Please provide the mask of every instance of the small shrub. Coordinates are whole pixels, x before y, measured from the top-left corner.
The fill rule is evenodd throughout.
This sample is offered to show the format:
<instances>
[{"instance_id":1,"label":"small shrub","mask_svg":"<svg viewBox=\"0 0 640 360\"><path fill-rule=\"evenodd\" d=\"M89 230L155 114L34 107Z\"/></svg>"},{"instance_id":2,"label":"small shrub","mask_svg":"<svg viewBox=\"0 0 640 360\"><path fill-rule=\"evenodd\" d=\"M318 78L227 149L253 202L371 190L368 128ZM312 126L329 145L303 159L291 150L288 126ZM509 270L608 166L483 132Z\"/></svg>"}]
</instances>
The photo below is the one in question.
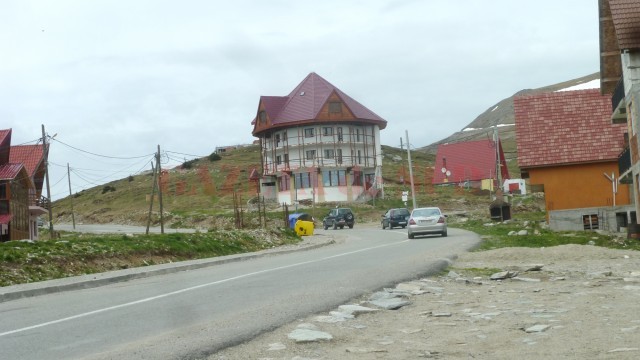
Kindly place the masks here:
<instances>
[{"instance_id":1,"label":"small shrub","mask_svg":"<svg viewBox=\"0 0 640 360\"><path fill-rule=\"evenodd\" d=\"M216 161L221 160L221 156L218 154L214 152L215 153L211 153L208 157L209 161L212 162Z\"/></svg>"},{"instance_id":2,"label":"small shrub","mask_svg":"<svg viewBox=\"0 0 640 360\"><path fill-rule=\"evenodd\" d=\"M182 169L189 169L193 168L193 166L196 162L197 160L195 159L193 160L185 161L181 166Z\"/></svg>"},{"instance_id":3,"label":"small shrub","mask_svg":"<svg viewBox=\"0 0 640 360\"><path fill-rule=\"evenodd\" d=\"M115 192L116 190L117 189L113 186L108 185L104 186L102 190L102 194L104 194L108 192Z\"/></svg>"},{"instance_id":4,"label":"small shrub","mask_svg":"<svg viewBox=\"0 0 640 360\"><path fill-rule=\"evenodd\" d=\"M133 182L134 181L134 177L131 175L129 175L128 180L129 182Z\"/></svg>"}]
</instances>

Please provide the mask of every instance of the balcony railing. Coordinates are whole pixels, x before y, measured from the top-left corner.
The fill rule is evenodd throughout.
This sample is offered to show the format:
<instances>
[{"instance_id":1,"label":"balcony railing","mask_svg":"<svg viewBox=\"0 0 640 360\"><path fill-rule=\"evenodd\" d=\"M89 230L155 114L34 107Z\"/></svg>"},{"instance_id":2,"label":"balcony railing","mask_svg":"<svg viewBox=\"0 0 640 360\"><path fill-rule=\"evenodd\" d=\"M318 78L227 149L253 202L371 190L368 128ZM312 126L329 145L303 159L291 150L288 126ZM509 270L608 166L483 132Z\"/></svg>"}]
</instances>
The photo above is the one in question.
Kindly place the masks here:
<instances>
[{"instance_id":1,"label":"balcony railing","mask_svg":"<svg viewBox=\"0 0 640 360\"><path fill-rule=\"evenodd\" d=\"M618 165L620 177L620 183L627 183L626 178L632 181L632 177L627 175L632 175L629 173L631 172L627 173L631 167L631 155L630 148L626 147L618 157Z\"/></svg>"},{"instance_id":2,"label":"balcony railing","mask_svg":"<svg viewBox=\"0 0 640 360\"><path fill-rule=\"evenodd\" d=\"M37 197L34 195L30 195L29 204L31 206L38 206L48 210L50 206L50 202L49 201L46 197L40 196L41 197Z\"/></svg>"},{"instance_id":3,"label":"balcony railing","mask_svg":"<svg viewBox=\"0 0 640 360\"><path fill-rule=\"evenodd\" d=\"M612 123L624 123L627 121L626 110L625 93L624 82L624 78L625 77L621 76L615 88L611 98L613 111L612 116Z\"/></svg>"}]
</instances>

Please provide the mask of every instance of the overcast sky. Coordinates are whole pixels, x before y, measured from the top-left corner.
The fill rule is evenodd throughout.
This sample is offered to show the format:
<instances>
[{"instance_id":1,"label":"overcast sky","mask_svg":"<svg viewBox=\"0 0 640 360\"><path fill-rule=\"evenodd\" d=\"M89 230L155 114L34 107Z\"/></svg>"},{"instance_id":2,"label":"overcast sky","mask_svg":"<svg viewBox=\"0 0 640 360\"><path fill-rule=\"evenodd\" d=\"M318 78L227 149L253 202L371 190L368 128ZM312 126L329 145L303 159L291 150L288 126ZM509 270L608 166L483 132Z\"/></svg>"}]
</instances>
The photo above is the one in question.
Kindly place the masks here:
<instances>
[{"instance_id":1,"label":"overcast sky","mask_svg":"<svg viewBox=\"0 0 640 360\"><path fill-rule=\"evenodd\" d=\"M261 95L285 96L309 73L314 71L389 122L381 134L383 145L398 146L407 129L413 148L428 145L462 129L484 110L521 89L539 87L591 74L599 70L598 19L597 0L434 0L298 1L138 0L1 0L0 11L0 128L13 128L12 145L28 143L41 136L42 123L51 137L55 134L49 159L53 199L67 195L66 164L71 163L73 192L147 169L158 144L170 154L163 166L178 165L177 161L210 154L218 146L252 143L251 124ZM122 158L96 157L88 153Z\"/></svg>"}]
</instances>

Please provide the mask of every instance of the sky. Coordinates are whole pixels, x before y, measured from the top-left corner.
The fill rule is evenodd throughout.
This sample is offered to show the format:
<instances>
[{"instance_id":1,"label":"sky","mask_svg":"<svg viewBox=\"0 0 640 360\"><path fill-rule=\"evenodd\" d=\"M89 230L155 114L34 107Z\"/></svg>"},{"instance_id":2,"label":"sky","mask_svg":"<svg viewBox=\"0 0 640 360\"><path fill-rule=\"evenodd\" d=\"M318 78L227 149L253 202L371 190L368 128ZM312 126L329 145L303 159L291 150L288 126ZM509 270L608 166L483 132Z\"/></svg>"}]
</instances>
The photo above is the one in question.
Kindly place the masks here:
<instances>
[{"instance_id":1,"label":"sky","mask_svg":"<svg viewBox=\"0 0 640 360\"><path fill-rule=\"evenodd\" d=\"M0 128L12 128L12 145L33 144L42 136L42 124L51 140L50 161L51 198L56 199L69 194L66 164L70 164L72 193L150 169L150 161L159 144L163 153L163 167L171 167L189 159L210 155L217 146L252 143L252 123L261 95L285 96L311 72L315 72L389 122L381 134L381 144L398 147L407 130L412 149L431 144L465 128L478 115L521 89L540 87L599 72L598 11L597 0L548 0L526 1L502 0L326 0L322 1L290 0L249 1L189 0L0 0Z\"/></svg>"}]
</instances>

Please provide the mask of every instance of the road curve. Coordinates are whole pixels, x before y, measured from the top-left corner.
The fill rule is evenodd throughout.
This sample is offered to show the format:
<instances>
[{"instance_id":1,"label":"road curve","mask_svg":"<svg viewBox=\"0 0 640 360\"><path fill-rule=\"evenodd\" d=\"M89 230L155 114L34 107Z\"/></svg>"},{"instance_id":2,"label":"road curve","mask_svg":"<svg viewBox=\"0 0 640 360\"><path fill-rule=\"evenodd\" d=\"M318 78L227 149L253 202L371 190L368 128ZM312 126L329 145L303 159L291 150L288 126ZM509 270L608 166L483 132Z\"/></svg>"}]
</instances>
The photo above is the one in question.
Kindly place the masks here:
<instances>
[{"instance_id":1,"label":"road curve","mask_svg":"<svg viewBox=\"0 0 640 360\"><path fill-rule=\"evenodd\" d=\"M448 237L423 237L408 241L405 230L385 230L357 226L352 230L317 230L317 236L336 236L336 244L311 250L277 255L254 256L217 265L121 282L94 288L43 295L0 303L3 320L0 324L0 348L8 359L64 358L69 359L150 359L201 358L222 348L243 342L261 333L310 314L331 309L374 290L441 270L452 258L479 242L477 235L463 230L450 229Z\"/></svg>"}]
</instances>

